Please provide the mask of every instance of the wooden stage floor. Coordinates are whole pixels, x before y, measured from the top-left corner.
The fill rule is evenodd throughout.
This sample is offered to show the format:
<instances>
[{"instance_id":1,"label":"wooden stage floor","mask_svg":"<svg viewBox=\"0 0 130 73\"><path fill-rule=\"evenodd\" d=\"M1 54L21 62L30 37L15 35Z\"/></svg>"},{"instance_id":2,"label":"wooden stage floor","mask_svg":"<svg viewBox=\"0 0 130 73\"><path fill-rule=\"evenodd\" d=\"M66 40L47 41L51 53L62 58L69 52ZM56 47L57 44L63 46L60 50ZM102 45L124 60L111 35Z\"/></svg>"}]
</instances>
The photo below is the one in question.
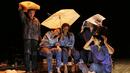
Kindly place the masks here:
<instances>
[{"instance_id":1,"label":"wooden stage floor","mask_svg":"<svg viewBox=\"0 0 130 73\"><path fill-rule=\"evenodd\" d=\"M115 60L114 63L113 69L112 73L130 73L130 60L124 60L120 59L122 60ZM25 71L21 70L17 70L17 73L25 73ZM6 73L5 70L1 70L0 73ZM45 72L39 72L42 73L48 73L44 71ZM80 72L75 72L78 73L82 73ZM46 67L46 69L47 69L47 68ZM45 69L44 68L44 70L45 70Z\"/></svg>"}]
</instances>

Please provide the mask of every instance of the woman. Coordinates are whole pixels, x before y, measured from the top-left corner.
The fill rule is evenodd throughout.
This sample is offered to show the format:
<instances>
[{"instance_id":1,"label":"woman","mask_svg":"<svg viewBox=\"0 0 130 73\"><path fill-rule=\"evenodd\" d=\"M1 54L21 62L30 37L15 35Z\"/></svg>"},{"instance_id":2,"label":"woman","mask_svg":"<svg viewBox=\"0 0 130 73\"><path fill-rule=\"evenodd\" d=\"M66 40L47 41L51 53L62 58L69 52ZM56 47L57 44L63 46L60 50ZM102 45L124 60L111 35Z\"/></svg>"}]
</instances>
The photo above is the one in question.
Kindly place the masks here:
<instances>
[{"instance_id":1,"label":"woman","mask_svg":"<svg viewBox=\"0 0 130 73\"><path fill-rule=\"evenodd\" d=\"M48 31L44 36L40 44L41 49L41 53L42 51L44 56L45 55L47 57L48 63L48 73L52 73L53 71L52 70L52 66L51 62L53 55L56 55L57 68L57 72L60 73L62 72L60 72L61 62L61 49L57 46L59 46L58 42L60 33L60 29L59 28L51 31Z\"/></svg>"},{"instance_id":2,"label":"woman","mask_svg":"<svg viewBox=\"0 0 130 73\"><path fill-rule=\"evenodd\" d=\"M90 50L92 52L93 58L93 62L90 66L90 71L93 71L97 73L111 73L112 71L112 61L111 56L114 52L114 50L107 42L107 38L104 36L100 37L102 36L95 35L93 36L92 36L90 40L85 44L84 49L86 50ZM91 45L90 47L90 45L93 41L94 43L94 45Z\"/></svg>"},{"instance_id":3,"label":"woman","mask_svg":"<svg viewBox=\"0 0 130 73\"><path fill-rule=\"evenodd\" d=\"M75 56L72 57L74 57L74 61L77 62L78 62L79 56L79 52L74 49L75 38L73 33L71 32L69 32L70 27L69 24L65 23L62 25L61 31L63 32L61 32L60 45L62 49L62 54L64 66L64 73L68 73L67 62L68 64L68 57L71 57L71 54ZM73 53L72 54L72 52L73 52Z\"/></svg>"}]
</instances>

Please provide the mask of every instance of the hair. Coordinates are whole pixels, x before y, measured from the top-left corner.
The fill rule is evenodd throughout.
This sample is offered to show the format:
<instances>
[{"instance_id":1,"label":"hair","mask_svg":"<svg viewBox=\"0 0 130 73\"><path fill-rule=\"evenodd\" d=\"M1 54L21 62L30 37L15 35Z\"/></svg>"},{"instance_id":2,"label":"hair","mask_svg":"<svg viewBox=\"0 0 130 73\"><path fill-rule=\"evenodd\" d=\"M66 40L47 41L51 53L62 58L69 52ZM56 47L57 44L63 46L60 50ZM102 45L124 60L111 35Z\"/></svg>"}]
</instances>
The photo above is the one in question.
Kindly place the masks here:
<instances>
[{"instance_id":1,"label":"hair","mask_svg":"<svg viewBox=\"0 0 130 73\"><path fill-rule=\"evenodd\" d=\"M70 25L67 23L63 23L61 28L63 29L65 27L69 27L70 29Z\"/></svg>"},{"instance_id":2,"label":"hair","mask_svg":"<svg viewBox=\"0 0 130 73\"><path fill-rule=\"evenodd\" d=\"M62 28L61 26L61 31L63 34L63 28L65 27L69 27L70 30L70 25L67 23L63 23ZM68 38L70 38L70 33L68 31L67 34Z\"/></svg>"},{"instance_id":3,"label":"hair","mask_svg":"<svg viewBox=\"0 0 130 73\"><path fill-rule=\"evenodd\" d=\"M100 41L101 41L100 43L101 47L104 43L104 39L100 36L102 35L93 35L94 39L96 39Z\"/></svg>"},{"instance_id":4,"label":"hair","mask_svg":"<svg viewBox=\"0 0 130 73\"><path fill-rule=\"evenodd\" d=\"M27 13L28 12L33 10L34 11L36 11L36 9L28 9Z\"/></svg>"}]
</instances>

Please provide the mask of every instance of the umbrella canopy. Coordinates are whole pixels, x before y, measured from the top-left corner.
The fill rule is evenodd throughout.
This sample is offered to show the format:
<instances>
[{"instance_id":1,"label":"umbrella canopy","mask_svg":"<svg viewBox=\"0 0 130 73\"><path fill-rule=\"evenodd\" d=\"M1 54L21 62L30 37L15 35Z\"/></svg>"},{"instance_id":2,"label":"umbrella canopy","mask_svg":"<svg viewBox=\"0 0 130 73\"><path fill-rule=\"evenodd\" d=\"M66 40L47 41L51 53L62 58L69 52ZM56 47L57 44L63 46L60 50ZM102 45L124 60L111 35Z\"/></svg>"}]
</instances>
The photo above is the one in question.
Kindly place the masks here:
<instances>
[{"instance_id":1,"label":"umbrella canopy","mask_svg":"<svg viewBox=\"0 0 130 73\"><path fill-rule=\"evenodd\" d=\"M34 9L39 10L40 8L41 7L37 4L31 1L23 1L19 3L21 5L27 9Z\"/></svg>"},{"instance_id":2,"label":"umbrella canopy","mask_svg":"<svg viewBox=\"0 0 130 73\"><path fill-rule=\"evenodd\" d=\"M62 9L52 15L40 24L42 24L42 25L46 27L51 29L60 28L61 27L63 23L69 23L67 24L71 25L81 16L73 9Z\"/></svg>"}]
</instances>

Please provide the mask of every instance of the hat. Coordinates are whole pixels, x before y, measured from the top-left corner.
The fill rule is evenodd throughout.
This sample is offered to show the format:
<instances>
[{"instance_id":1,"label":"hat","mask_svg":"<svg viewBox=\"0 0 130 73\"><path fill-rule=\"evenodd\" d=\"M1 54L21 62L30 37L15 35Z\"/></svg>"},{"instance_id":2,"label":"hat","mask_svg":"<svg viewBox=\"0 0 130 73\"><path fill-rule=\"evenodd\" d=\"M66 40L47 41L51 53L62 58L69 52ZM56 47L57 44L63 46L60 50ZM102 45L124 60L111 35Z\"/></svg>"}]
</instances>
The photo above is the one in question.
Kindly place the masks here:
<instances>
[{"instance_id":1,"label":"hat","mask_svg":"<svg viewBox=\"0 0 130 73\"><path fill-rule=\"evenodd\" d=\"M91 23L95 25L102 26L102 24L101 24L103 20L107 19L106 18L99 14L95 14L97 15L94 15L86 20L86 21ZM99 23L100 23L100 24L99 25Z\"/></svg>"},{"instance_id":2,"label":"hat","mask_svg":"<svg viewBox=\"0 0 130 73\"><path fill-rule=\"evenodd\" d=\"M23 1L19 3L19 4L28 9L31 9L40 10L40 6L37 4L31 1Z\"/></svg>"}]
</instances>

